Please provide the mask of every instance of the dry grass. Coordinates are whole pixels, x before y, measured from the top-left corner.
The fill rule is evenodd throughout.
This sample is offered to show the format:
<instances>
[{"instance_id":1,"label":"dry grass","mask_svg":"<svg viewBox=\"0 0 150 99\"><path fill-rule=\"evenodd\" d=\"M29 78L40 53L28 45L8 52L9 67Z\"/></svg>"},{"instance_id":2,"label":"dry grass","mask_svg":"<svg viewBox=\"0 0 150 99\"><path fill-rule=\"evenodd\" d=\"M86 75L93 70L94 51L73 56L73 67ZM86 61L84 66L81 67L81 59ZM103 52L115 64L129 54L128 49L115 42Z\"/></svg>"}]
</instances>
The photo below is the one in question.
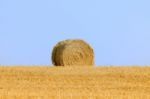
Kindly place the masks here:
<instances>
[{"instance_id":1,"label":"dry grass","mask_svg":"<svg viewBox=\"0 0 150 99\"><path fill-rule=\"evenodd\" d=\"M94 52L91 46L84 41L79 39L72 40L68 39L70 40L66 40L58 42L54 48L52 52L52 63L56 66L93 66L94 64Z\"/></svg>"},{"instance_id":2,"label":"dry grass","mask_svg":"<svg viewBox=\"0 0 150 99\"><path fill-rule=\"evenodd\" d=\"M77 68L69 67L0 67L0 99L150 99L150 67L81 67L83 68L75 67Z\"/></svg>"}]
</instances>

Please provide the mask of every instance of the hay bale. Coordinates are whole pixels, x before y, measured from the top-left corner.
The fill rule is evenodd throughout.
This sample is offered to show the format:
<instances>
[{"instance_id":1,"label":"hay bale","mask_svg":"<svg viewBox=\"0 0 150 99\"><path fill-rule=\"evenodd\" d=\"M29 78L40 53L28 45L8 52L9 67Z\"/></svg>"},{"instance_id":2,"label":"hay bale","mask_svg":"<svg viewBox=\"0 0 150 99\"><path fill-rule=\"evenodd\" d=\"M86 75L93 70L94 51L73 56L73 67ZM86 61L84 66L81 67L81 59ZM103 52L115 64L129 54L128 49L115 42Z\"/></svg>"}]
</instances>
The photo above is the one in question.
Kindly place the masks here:
<instances>
[{"instance_id":1,"label":"hay bale","mask_svg":"<svg viewBox=\"0 0 150 99\"><path fill-rule=\"evenodd\" d=\"M69 66L74 65L79 66L83 65L81 66L93 66L94 64L94 52L93 50L85 41L77 39L78 40L66 40L62 41L57 44L56 45L53 50L52 53L52 61L53 65L58 66Z\"/></svg>"}]
</instances>

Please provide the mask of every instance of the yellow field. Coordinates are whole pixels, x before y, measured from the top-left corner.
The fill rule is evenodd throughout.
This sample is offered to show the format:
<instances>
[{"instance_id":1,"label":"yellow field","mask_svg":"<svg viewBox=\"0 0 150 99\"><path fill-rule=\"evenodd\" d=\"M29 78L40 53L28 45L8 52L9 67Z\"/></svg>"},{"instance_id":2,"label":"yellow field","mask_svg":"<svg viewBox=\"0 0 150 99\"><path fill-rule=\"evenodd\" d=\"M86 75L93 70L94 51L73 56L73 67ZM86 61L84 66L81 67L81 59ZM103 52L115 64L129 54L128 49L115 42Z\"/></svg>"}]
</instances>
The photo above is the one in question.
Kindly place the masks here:
<instances>
[{"instance_id":1,"label":"yellow field","mask_svg":"<svg viewBox=\"0 0 150 99\"><path fill-rule=\"evenodd\" d=\"M0 99L150 99L150 67L85 67L81 68L77 67L76 68L66 67L22 67L17 66L19 67L0 67Z\"/></svg>"}]
</instances>

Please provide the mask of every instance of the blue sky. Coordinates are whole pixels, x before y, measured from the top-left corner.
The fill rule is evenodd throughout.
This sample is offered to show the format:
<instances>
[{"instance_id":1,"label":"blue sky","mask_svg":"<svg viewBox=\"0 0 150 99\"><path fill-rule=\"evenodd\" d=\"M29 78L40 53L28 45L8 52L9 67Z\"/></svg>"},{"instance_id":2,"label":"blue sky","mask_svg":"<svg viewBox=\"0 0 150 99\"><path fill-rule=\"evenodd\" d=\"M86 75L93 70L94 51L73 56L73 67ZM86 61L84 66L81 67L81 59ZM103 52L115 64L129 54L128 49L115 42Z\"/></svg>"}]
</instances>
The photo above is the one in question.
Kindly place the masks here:
<instances>
[{"instance_id":1,"label":"blue sky","mask_svg":"<svg viewBox=\"0 0 150 99\"><path fill-rule=\"evenodd\" d=\"M0 0L0 64L3 65L51 65L51 52L54 45L58 42L65 39L69 39L80 38L86 41L91 44L95 51L95 57L96 65L150 65L150 5L149 7L150 1L148 0Z\"/></svg>"}]
</instances>

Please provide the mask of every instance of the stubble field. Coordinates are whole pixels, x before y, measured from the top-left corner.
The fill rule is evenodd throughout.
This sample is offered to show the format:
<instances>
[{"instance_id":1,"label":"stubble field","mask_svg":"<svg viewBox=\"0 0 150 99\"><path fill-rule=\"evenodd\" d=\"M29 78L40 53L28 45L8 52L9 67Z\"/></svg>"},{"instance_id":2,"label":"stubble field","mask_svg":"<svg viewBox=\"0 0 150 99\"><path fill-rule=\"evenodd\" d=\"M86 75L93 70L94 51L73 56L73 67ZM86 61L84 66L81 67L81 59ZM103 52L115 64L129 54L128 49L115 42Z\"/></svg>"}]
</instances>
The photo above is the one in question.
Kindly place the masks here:
<instances>
[{"instance_id":1,"label":"stubble field","mask_svg":"<svg viewBox=\"0 0 150 99\"><path fill-rule=\"evenodd\" d=\"M11 67L3 66L1 67L0 68L0 99L150 99L150 67L41 67L37 66L33 67L29 67L17 66Z\"/></svg>"}]
</instances>

